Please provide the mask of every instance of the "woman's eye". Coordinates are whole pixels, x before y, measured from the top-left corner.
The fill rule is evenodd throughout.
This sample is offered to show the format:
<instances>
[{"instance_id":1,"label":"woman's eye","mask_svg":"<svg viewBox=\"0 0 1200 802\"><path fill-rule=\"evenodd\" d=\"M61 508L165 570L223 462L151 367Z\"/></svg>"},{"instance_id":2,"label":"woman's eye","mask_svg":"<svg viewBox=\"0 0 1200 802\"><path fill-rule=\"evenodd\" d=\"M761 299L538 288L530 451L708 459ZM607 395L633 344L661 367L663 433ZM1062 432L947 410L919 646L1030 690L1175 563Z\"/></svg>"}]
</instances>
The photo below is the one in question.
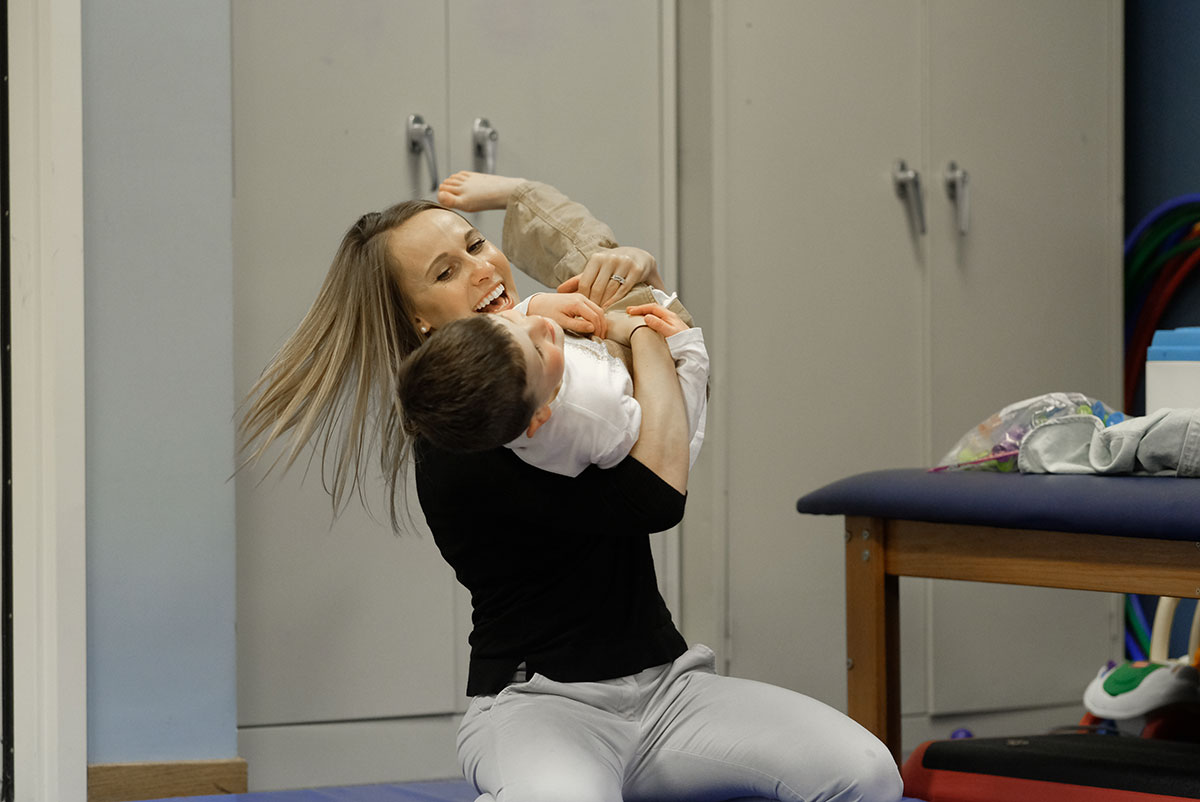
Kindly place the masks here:
<instances>
[{"instance_id":1,"label":"woman's eye","mask_svg":"<svg viewBox=\"0 0 1200 802\"><path fill-rule=\"evenodd\" d=\"M482 248L485 241L482 237L470 244L468 248L468 252L473 254L477 252Z\"/></svg>"},{"instance_id":2,"label":"woman's eye","mask_svg":"<svg viewBox=\"0 0 1200 802\"><path fill-rule=\"evenodd\" d=\"M449 280L452 274L452 270L448 268L443 271L437 275L436 280L440 282Z\"/></svg>"}]
</instances>

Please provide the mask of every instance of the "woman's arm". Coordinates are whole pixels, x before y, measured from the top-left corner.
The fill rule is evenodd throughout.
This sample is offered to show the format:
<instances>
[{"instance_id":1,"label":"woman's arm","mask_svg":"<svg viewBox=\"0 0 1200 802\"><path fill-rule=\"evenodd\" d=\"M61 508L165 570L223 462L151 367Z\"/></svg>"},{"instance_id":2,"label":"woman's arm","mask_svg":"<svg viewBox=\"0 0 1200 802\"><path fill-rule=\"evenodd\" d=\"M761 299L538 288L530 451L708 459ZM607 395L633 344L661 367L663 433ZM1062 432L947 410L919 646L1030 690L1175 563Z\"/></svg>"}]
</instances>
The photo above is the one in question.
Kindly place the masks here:
<instances>
[{"instance_id":1,"label":"woman's arm","mask_svg":"<svg viewBox=\"0 0 1200 802\"><path fill-rule=\"evenodd\" d=\"M689 463L689 441L686 410L674 364L665 340L647 326L638 326L631 340L633 355L634 397L642 407L642 425L639 438L630 455L649 468L667 483L681 493L686 492Z\"/></svg>"},{"instance_id":2,"label":"woman's arm","mask_svg":"<svg viewBox=\"0 0 1200 802\"><path fill-rule=\"evenodd\" d=\"M609 337L628 342L632 350L633 395L642 409L641 430L630 456L651 470L670 486L681 493L686 492L689 463L689 436L687 414L673 358L664 338L641 317L615 316L610 321Z\"/></svg>"}]
</instances>

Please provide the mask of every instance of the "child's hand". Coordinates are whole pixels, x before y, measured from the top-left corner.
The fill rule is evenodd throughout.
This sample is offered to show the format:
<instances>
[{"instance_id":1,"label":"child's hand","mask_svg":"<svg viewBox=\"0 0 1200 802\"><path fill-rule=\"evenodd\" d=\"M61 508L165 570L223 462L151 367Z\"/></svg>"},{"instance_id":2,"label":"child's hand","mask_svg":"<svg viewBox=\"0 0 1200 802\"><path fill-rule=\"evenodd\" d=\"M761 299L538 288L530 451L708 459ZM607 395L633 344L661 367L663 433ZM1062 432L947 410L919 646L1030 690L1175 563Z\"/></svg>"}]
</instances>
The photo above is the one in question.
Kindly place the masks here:
<instances>
[{"instance_id":1,"label":"child's hand","mask_svg":"<svg viewBox=\"0 0 1200 802\"><path fill-rule=\"evenodd\" d=\"M645 304L627 307L627 313L642 321L665 339L675 334L685 331L689 328L676 313L656 303Z\"/></svg>"},{"instance_id":2,"label":"child's hand","mask_svg":"<svg viewBox=\"0 0 1200 802\"><path fill-rule=\"evenodd\" d=\"M603 338L607 335L608 323L603 311L597 304L581 293L542 293L535 295L529 300L528 313L551 318L563 328L581 334L594 335Z\"/></svg>"},{"instance_id":3,"label":"child's hand","mask_svg":"<svg viewBox=\"0 0 1200 802\"><path fill-rule=\"evenodd\" d=\"M558 292L579 292L590 298L602 308L607 308L624 296L637 284L645 283L663 290L664 285L657 269L657 264L653 255L643 249L630 246L599 250L591 256L580 274L567 280L557 288ZM614 275L621 280L613 280Z\"/></svg>"}]
</instances>

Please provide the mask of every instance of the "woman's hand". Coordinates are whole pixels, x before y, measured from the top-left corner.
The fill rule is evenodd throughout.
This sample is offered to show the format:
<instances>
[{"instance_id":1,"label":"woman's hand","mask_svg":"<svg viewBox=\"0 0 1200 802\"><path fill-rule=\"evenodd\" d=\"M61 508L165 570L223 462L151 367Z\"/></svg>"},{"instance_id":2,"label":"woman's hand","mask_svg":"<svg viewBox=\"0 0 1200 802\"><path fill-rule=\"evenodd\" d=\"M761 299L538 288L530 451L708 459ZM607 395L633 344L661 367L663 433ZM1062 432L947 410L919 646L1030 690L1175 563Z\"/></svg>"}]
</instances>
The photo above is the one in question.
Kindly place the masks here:
<instances>
[{"instance_id":1,"label":"woman's hand","mask_svg":"<svg viewBox=\"0 0 1200 802\"><path fill-rule=\"evenodd\" d=\"M664 339L689 328L676 313L656 303L645 304L627 307L625 311L611 310L606 313L608 324L608 332L606 338L624 345L630 345L630 339L634 330L644 325L649 327Z\"/></svg>"},{"instance_id":2,"label":"woman's hand","mask_svg":"<svg viewBox=\"0 0 1200 802\"><path fill-rule=\"evenodd\" d=\"M665 286L657 269L657 263L653 255L643 249L630 246L599 250L589 258L580 274L562 283L556 290L561 293L578 292L586 296L603 308L610 306L628 293L636 285L642 282L665 291Z\"/></svg>"},{"instance_id":3,"label":"woman's hand","mask_svg":"<svg viewBox=\"0 0 1200 802\"><path fill-rule=\"evenodd\" d=\"M560 290L558 294L540 293L531 297L528 304L529 313L551 318L563 328L580 334L595 335L604 339L607 335L609 323L602 309L593 301L581 293L564 293Z\"/></svg>"},{"instance_id":4,"label":"woman's hand","mask_svg":"<svg viewBox=\"0 0 1200 802\"><path fill-rule=\"evenodd\" d=\"M631 316L635 316L658 333L665 339L675 334L685 331L689 328L676 313L656 303L645 304L627 307L626 311Z\"/></svg>"},{"instance_id":5,"label":"woman's hand","mask_svg":"<svg viewBox=\"0 0 1200 802\"><path fill-rule=\"evenodd\" d=\"M630 340L634 329L646 324L641 316L633 316L623 311L617 310L610 310L606 315L608 326L608 332L605 338L626 346L631 346Z\"/></svg>"}]
</instances>

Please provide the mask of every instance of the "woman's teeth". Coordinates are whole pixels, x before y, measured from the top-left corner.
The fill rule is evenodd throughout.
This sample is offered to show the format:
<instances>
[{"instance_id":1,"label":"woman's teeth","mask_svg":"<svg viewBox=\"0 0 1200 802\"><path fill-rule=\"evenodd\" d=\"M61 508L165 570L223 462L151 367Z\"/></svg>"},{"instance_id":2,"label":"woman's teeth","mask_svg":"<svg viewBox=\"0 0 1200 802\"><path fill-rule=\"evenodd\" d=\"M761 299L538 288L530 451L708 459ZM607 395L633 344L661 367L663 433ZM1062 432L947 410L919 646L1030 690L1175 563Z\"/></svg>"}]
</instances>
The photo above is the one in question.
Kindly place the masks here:
<instances>
[{"instance_id":1,"label":"woman's teeth","mask_svg":"<svg viewBox=\"0 0 1200 802\"><path fill-rule=\"evenodd\" d=\"M491 303L504 294L505 290L503 284L499 285L480 302L475 309L476 313L482 311Z\"/></svg>"}]
</instances>

